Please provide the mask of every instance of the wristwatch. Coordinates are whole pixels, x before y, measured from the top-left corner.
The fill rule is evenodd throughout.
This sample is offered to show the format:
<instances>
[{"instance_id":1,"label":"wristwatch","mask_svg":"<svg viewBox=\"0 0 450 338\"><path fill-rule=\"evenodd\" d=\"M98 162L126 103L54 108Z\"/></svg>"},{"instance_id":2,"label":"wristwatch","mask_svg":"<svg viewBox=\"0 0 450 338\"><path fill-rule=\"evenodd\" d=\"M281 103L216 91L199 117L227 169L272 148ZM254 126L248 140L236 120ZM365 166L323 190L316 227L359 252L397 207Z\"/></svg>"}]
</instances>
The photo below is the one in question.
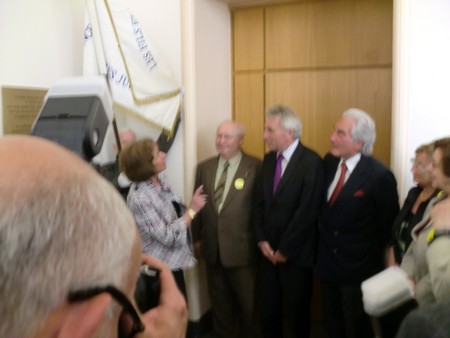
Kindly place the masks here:
<instances>
[{"instance_id":1,"label":"wristwatch","mask_svg":"<svg viewBox=\"0 0 450 338\"><path fill-rule=\"evenodd\" d=\"M428 245L429 245L436 239L443 236L450 236L450 229L433 229L428 233L427 238Z\"/></svg>"},{"instance_id":2,"label":"wristwatch","mask_svg":"<svg viewBox=\"0 0 450 338\"><path fill-rule=\"evenodd\" d=\"M189 208L187 211L188 214L191 219L195 219L194 218L196 214L196 213L193 209Z\"/></svg>"}]
</instances>

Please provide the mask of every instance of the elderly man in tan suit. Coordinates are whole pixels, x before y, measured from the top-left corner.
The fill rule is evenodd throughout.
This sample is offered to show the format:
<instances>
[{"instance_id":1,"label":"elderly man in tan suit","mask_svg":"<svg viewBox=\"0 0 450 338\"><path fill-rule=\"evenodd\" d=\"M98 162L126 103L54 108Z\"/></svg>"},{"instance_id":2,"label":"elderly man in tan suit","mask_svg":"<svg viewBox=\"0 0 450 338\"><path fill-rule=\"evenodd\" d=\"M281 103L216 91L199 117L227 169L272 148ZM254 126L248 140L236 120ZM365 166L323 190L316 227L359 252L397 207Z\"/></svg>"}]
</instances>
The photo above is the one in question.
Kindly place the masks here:
<instances>
[{"instance_id":1,"label":"elderly man in tan suit","mask_svg":"<svg viewBox=\"0 0 450 338\"><path fill-rule=\"evenodd\" d=\"M204 192L208 197L206 205L193 220L193 233L195 244L205 260L209 294L212 307L214 337L227 338L245 337L250 338L258 336L254 316L257 247L256 245L253 222L255 183L260 174L261 164L260 160L244 153L240 150L244 140L244 128L234 121L225 121L218 125L215 144L219 155L208 159L198 165L196 175L195 188L203 185Z\"/></svg>"}]
</instances>

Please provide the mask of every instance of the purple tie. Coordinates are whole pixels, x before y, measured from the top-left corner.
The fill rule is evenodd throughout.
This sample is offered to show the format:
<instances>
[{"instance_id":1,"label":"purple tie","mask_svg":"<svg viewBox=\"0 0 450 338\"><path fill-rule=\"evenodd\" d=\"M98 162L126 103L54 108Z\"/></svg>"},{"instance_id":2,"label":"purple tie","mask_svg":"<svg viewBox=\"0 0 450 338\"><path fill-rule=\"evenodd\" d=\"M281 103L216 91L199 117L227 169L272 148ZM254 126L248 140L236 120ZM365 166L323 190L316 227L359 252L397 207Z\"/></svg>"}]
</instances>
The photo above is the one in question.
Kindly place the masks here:
<instances>
[{"instance_id":1,"label":"purple tie","mask_svg":"<svg viewBox=\"0 0 450 338\"><path fill-rule=\"evenodd\" d=\"M282 165L283 155L280 153L277 158L276 166L275 171L273 183L273 193L275 193L279 185L281 179L282 169Z\"/></svg>"},{"instance_id":2,"label":"purple tie","mask_svg":"<svg viewBox=\"0 0 450 338\"><path fill-rule=\"evenodd\" d=\"M341 171L339 179L335 188L329 200L329 204L331 207L334 203L342 188L344 184L346 172L347 172L347 168L344 160L341 165Z\"/></svg>"}]
</instances>

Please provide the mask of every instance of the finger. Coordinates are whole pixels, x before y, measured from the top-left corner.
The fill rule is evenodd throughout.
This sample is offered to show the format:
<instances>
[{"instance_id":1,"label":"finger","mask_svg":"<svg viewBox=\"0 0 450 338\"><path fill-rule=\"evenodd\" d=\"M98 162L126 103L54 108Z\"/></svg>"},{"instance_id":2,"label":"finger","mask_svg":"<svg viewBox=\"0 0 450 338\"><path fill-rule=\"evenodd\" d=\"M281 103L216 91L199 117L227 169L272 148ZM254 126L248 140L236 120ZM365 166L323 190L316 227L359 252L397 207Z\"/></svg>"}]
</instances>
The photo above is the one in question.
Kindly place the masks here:
<instances>
[{"instance_id":1,"label":"finger","mask_svg":"<svg viewBox=\"0 0 450 338\"><path fill-rule=\"evenodd\" d=\"M160 270L160 276L159 274L160 279L161 295L160 302L164 302L166 300L165 297L166 292L172 290L170 289L176 288L177 290L177 286L172 273L166 264L162 262L157 259L146 254L142 254L141 259L143 263L151 266Z\"/></svg>"}]
</instances>

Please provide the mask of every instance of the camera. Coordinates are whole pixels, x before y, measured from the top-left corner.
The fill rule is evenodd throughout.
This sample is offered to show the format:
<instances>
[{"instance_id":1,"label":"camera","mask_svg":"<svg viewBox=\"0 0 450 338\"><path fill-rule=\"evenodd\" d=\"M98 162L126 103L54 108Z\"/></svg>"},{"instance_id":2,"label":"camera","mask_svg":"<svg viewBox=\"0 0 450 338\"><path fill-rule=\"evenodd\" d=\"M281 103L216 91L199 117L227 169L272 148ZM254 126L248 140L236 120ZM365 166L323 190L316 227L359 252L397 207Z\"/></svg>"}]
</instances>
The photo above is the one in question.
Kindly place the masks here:
<instances>
[{"instance_id":1,"label":"camera","mask_svg":"<svg viewBox=\"0 0 450 338\"><path fill-rule=\"evenodd\" d=\"M153 308L157 306L159 302L160 288L160 281L159 277L160 271L157 269L147 265L141 266L136 286L134 297L137 305L141 312L144 313Z\"/></svg>"}]
</instances>

